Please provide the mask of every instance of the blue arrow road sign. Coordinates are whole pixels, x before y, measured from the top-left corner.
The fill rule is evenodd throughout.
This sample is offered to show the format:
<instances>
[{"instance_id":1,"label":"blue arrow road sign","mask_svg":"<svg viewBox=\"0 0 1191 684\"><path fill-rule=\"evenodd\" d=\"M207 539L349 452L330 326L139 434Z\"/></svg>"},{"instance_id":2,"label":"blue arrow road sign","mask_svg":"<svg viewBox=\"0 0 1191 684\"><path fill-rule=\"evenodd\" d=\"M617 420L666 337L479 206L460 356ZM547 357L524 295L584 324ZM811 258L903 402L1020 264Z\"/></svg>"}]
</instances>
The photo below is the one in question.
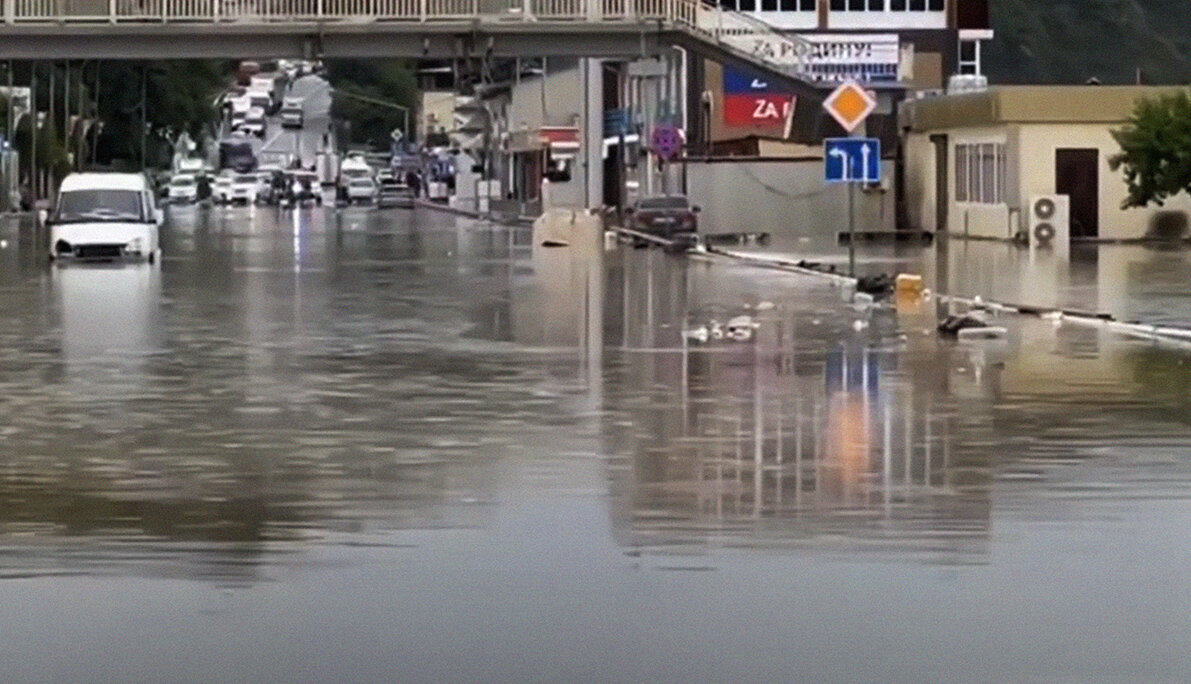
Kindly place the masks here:
<instances>
[{"instance_id":1,"label":"blue arrow road sign","mask_svg":"<svg viewBox=\"0 0 1191 684\"><path fill-rule=\"evenodd\" d=\"M880 140L875 138L833 138L824 141L825 180L829 183L849 182L854 183L875 183L881 181L881 165Z\"/></svg>"}]
</instances>

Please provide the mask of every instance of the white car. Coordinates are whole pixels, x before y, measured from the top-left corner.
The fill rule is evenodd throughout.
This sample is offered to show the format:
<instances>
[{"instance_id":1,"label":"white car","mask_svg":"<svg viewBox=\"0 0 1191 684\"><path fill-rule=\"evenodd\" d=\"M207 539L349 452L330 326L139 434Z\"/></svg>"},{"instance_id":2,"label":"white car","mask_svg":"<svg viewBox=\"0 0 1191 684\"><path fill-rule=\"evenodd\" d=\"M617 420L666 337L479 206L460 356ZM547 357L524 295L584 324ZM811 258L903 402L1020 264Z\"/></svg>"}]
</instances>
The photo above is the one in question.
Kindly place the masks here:
<instances>
[{"instance_id":1,"label":"white car","mask_svg":"<svg viewBox=\"0 0 1191 684\"><path fill-rule=\"evenodd\" d=\"M62 181L53 213L42 217L50 232L50 259L99 259L142 258L152 263L158 258L159 242L159 227L163 221L163 214L155 205L150 184L143 175L119 173L75 173L68 176Z\"/></svg>"},{"instance_id":2,"label":"white car","mask_svg":"<svg viewBox=\"0 0 1191 684\"><path fill-rule=\"evenodd\" d=\"M283 128L291 129L296 128L302 128L304 115L302 101L295 98L287 98L284 102L280 111L281 124Z\"/></svg>"},{"instance_id":3,"label":"white car","mask_svg":"<svg viewBox=\"0 0 1191 684\"><path fill-rule=\"evenodd\" d=\"M258 177L254 174L238 174L233 177L232 184L231 197L230 201L234 203L255 204L258 193Z\"/></svg>"},{"instance_id":4,"label":"white car","mask_svg":"<svg viewBox=\"0 0 1191 684\"><path fill-rule=\"evenodd\" d=\"M346 190L347 200L350 203L370 203L375 200L377 193L377 185L373 179L369 177L358 177L352 179L348 182Z\"/></svg>"},{"instance_id":5,"label":"white car","mask_svg":"<svg viewBox=\"0 0 1191 684\"><path fill-rule=\"evenodd\" d=\"M273 97L270 90L266 90L250 89L244 97L248 99L251 108L259 107L264 111L268 111L273 104Z\"/></svg>"},{"instance_id":6,"label":"white car","mask_svg":"<svg viewBox=\"0 0 1191 684\"><path fill-rule=\"evenodd\" d=\"M183 174L200 175L204 173L204 164L202 159L196 158L186 158L178 161L175 171L178 174Z\"/></svg>"},{"instance_id":7,"label":"white car","mask_svg":"<svg viewBox=\"0 0 1191 684\"><path fill-rule=\"evenodd\" d=\"M264 109L259 107L252 107L247 114L243 122L237 129L241 132L263 138L266 131L266 119Z\"/></svg>"},{"instance_id":8,"label":"white car","mask_svg":"<svg viewBox=\"0 0 1191 684\"><path fill-rule=\"evenodd\" d=\"M227 173L223 173L216 177L212 186L212 200L217 204L225 204L231 202L232 192L233 176Z\"/></svg>"},{"instance_id":9,"label":"white car","mask_svg":"<svg viewBox=\"0 0 1191 684\"><path fill-rule=\"evenodd\" d=\"M190 204L198 201L198 178L193 174L177 174L171 178L168 187L167 198L170 203L181 204Z\"/></svg>"}]
</instances>

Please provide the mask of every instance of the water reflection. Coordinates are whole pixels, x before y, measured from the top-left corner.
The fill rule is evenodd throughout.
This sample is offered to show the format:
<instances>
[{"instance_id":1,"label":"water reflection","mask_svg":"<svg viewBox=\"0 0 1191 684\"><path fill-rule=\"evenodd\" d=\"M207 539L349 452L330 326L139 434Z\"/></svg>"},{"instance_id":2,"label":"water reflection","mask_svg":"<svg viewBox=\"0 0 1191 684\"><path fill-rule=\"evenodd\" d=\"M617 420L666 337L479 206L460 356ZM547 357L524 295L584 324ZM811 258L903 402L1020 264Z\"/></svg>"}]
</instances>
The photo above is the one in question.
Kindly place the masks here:
<instances>
[{"instance_id":1,"label":"water reflection","mask_svg":"<svg viewBox=\"0 0 1191 684\"><path fill-rule=\"evenodd\" d=\"M1039 319L1007 318L1008 339L968 345L938 339L929 304L876 310L851 305L819 281L641 250L535 252L525 232L437 214L321 211L248 213L204 211L162 234L175 247L147 285L141 271L50 272L43 263L5 256L0 310L0 591L5 605L0 652L8 679L128 680L250 680L266 671L288 681L763 680L801 678L818 681L1095 679L1108 670L1140 682L1185 672L1185 517L1191 478L1187 354ZM683 332L741 315L757 323L748 341L695 341ZM138 306L107 312L106 292ZM1092 280L1072 272L1072 287L1087 289Z\"/></svg>"},{"instance_id":2,"label":"water reflection","mask_svg":"<svg viewBox=\"0 0 1191 684\"><path fill-rule=\"evenodd\" d=\"M80 377L82 368L109 372L118 377L134 377L142 374L139 367L158 346L160 339L159 307L161 290L160 273L157 268L146 264L70 264L50 269L54 303L60 310L62 330L62 351L70 377ZM108 384L104 391L116 391L118 385Z\"/></svg>"},{"instance_id":3,"label":"water reflection","mask_svg":"<svg viewBox=\"0 0 1191 684\"><path fill-rule=\"evenodd\" d=\"M987 299L1037 306L1059 307L1109 313L1121 319L1180 325L1191 319L1191 291L1185 285L1191 273L1191 252L1184 249L1169 249L1139 245L1082 245L1073 249L1070 261L1059 259L1046 250L1032 250L997 242L941 239L931 258L925 252L923 263L928 280L936 285L936 291L965 297L980 296Z\"/></svg>"},{"instance_id":4,"label":"water reflection","mask_svg":"<svg viewBox=\"0 0 1191 684\"><path fill-rule=\"evenodd\" d=\"M1087 460L1087 487L1098 487L1095 462L1107 452L1148 462L1148 451L1170 439L1191 447L1186 418L1169 411L1188 402L1182 357L1113 338L1102 330L1017 317L998 322L1010 328L1009 339L958 344L934 336L935 313L921 307L904 307L896 314L841 308L837 292L815 282L784 283L757 271L744 275L732 266L704 267L672 263L657 255L626 260L610 277L613 302L637 302L637 307L608 315L624 342L612 400L621 417L608 426L625 461L614 472L614 526L622 545L659 551L727 547L816 549L839 553L878 552L885 558L909 554L935 563L987 563L995 500L1020 502L1021 474ZM681 331L713 315L754 314L760 327L753 343L696 343L683 340ZM1172 464L1165 476L1182 483L1191 475L1191 464ZM1027 504L1051 510L1049 493ZM1148 378L1171 371L1166 382L1150 383ZM1009 503L1000 514L1015 515L1015 503ZM1120 413L1130 403L1147 409ZM774 305L757 307L765 294Z\"/></svg>"},{"instance_id":5,"label":"water reflection","mask_svg":"<svg viewBox=\"0 0 1191 684\"><path fill-rule=\"evenodd\" d=\"M58 269L30 265L3 306L11 319L25 322L25 339L10 328L6 345L41 344L40 355L25 354L1 377L7 408L3 429L10 451L0 471L0 574L13 577L63 572L183 576L236 584L256 582L273 563L297 564L306 545L363 543L389 530L483 527L491 515L494 459L556 409L536 396L538 377L555 375L553 368L527 369L473 333L479 321L459 306L461 291L489 291L509 307L511 283L506 272L475 270L443 277L454 264L485 261L511 244L504 230L461 248L456 226L345 213L338 222L330 212L251 213L252 225L244 226L242 210L185 212L168 230L173 260L163 267L80 264ZM445 291L426 286L427 281L450 283Z\"/></svg>"}]
</instances>

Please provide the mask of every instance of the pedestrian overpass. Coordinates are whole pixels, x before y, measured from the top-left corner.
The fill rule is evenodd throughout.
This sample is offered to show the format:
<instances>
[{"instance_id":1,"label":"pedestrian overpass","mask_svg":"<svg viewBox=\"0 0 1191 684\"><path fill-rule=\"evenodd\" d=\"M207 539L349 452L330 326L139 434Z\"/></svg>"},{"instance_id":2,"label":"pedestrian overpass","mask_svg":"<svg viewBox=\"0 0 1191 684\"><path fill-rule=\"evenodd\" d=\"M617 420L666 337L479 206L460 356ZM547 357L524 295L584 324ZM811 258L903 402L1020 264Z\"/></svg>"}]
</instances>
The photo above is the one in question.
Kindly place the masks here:
<instances>
[{"instance_id":1,"label":"pedestrian overpass","mask_svg":"<svg viewBox=\"0 0 1191 684\"><path fill-rule=\"evenodd\" d=\"M628 59L649 54L666 45L681 45L730 62L746 62L800 89L809 86L802 67L811 47L807 41L777 32L760 19L695 0L3 0L0 24L0 59L92 59L388 57L429 58L567 56Z\"/></svg>"}]
</instances>

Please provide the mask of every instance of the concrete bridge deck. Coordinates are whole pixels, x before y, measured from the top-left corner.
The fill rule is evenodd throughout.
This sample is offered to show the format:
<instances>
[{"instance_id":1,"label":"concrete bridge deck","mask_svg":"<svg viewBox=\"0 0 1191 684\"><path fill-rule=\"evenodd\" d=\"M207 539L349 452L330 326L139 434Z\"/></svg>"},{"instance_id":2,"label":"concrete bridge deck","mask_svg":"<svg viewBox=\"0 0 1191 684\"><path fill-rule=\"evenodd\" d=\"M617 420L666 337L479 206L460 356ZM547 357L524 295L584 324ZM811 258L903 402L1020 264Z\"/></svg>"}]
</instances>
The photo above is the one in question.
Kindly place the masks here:
<instances>
[{"instance_id":1,"label":"concrete bridge deck","mask_svg":"<svg viewBox=\"0 0 1191 684\"><path fill-rule=\"evenodd\" d=\"M805 40L780 33L759 19L695 0L5 0L0 5L0 59L269 57L428 57L564 55L594 57L632 57L650 53L656 46L694 39L727 50L773 73L799 79L810 48Z\"/></svg>"}]
</instances>

